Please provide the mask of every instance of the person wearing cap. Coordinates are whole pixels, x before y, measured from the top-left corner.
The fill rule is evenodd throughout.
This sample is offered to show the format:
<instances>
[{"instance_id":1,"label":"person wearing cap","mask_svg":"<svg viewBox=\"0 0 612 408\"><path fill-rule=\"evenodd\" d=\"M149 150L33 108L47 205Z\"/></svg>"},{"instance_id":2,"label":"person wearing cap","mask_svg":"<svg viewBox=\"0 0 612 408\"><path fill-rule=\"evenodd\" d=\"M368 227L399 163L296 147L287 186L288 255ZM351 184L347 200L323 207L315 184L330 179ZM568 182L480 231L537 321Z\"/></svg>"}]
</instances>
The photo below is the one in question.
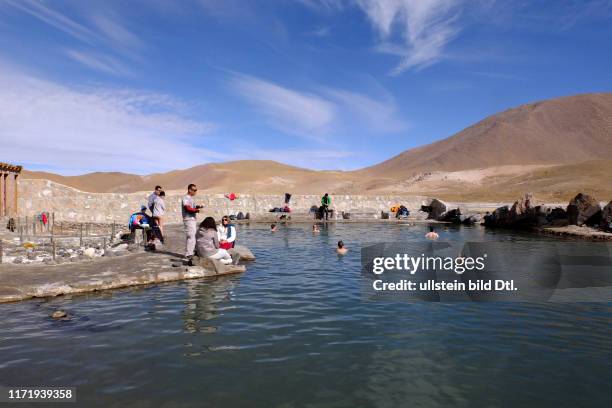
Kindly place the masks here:
<instances>
[{"instance_id":1,"label":"person wearing cap","mask_svg":"<svg viewBox=\"0 0 612 408\"><path fill-rule=\"evenodd\" d=\"M188 184L187 194L182 199L181 206L184 229L186 237L186 244L185 257L189 258L193 257L196 244L196 234L197 230L196 217L202 207L194 204L193 198L197 192L197 188L195 184Z\"/></svg>"}]
</instances>

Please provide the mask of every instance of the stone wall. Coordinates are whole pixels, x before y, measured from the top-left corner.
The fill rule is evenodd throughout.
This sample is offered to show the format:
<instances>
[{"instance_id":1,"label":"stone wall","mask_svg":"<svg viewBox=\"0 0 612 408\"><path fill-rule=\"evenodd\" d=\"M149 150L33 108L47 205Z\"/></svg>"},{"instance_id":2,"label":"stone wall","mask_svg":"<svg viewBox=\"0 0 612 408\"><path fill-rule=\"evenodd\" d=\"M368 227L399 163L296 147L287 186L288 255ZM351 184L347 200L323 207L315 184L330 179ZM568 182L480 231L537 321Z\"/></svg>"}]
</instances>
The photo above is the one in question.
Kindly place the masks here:
<instances>
[{"instance_id":1,"label":"stone wall","mask_svg":"<svg viewBox=\"0 0 612 408\"><path fill-rule=\"evenodd\" d=\"M112 193L89 193L49 181L24 179L19 181L20 196L19 200L20 216L30 216L45 211L54 212L56 220L88 222L127 222L131 213L139 210L141 205L146 204L149 192L143 192L126 194ZM235 201L231 202L221 194L198 194L195 198L195 202L204 206L202 214L217 218L226 213L234 214L240 211L254 215L267 214L270 208L283 206L283 195L261 195L243 194ZM346 211L388 211L393 204L402 203L412 210L416 210L429 201L427 197L392 195L378 196L352 195L332 195L332 206L337 212ZM166 198L166 222L180 222L180 201L184 191L168 191ZM290 206L293 212L307 212L312 205L320 205L320 195L293 195Z\"/></svg>"}]
</instances>

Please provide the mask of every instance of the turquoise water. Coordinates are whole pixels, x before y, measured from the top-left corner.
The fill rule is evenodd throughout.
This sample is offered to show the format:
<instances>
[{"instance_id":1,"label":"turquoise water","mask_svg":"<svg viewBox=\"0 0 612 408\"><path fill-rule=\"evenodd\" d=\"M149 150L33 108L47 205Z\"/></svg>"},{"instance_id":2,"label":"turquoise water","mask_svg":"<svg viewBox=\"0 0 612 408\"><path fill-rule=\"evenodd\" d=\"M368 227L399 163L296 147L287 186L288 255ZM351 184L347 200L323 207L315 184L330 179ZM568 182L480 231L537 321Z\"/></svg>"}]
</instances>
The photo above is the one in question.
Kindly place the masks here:
<instances>
[{"instance_id":1,"label":"turquoise water","mask_svg":"<svg viewBox=\"0 0 612 408\"><path fill-rule=\"evenodd\" d=\"M608 303L412 303L392 301L365 301L360 290L360 245L367 242L422 239L426 226L344 224L329 226L313 237L308 225L283 227L273 234L264 226L239 226L240 243L248 245L258 257L243 276L191 281L87 295L0 305L0 385L77 386L77 405L90 407L160 406L201 407L422 407L541 406L561 407L609 406L612 401L612 305ZM442 230L441 240L543 240L535 236L485 232L481 227ZM65 323L51 320L48 314L62 307L74 317ZM342 238L350 249L346 257L335 256L334 245Z\"/></svg>"}]
</instances>

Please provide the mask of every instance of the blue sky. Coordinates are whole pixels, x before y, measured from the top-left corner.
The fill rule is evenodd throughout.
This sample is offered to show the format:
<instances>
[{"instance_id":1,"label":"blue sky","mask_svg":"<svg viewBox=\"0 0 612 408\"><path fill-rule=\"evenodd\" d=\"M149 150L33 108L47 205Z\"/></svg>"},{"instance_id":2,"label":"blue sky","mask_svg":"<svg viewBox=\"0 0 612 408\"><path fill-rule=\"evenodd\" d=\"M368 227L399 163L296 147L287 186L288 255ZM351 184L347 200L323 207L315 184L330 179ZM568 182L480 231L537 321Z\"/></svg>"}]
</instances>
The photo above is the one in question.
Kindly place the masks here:
<instances>
[{"instance_id":1,"label":"blue sky","mask_svg":"<svg viewBox=\"0 0 612 408\"><path fill-rule=\"evenodd\" d=\"M487 116L523 103L565 95L612 91L612 0L572 1L424 0L288 0L80 1L0 0L0 161L19 163L29 168L74 174L96 171L121 171L145 174L212 162L243 159L269 159L315 169L354 169L378 163L402 151L447 137Z\"/></svg>"}]
</instances>

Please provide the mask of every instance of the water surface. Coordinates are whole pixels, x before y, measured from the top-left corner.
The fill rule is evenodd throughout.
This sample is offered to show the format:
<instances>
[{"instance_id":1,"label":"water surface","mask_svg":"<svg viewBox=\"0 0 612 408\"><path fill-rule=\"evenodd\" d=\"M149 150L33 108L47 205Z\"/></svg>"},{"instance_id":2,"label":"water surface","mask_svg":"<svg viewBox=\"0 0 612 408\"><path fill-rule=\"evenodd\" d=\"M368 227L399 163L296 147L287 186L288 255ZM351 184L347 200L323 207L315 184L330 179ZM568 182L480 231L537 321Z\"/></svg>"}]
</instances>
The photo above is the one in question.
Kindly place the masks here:
<instances>
[{"instance_id":1,"label":"water surface","mask_svg":"<svg viewBox=\"0 0 612 408\"><path fill-rule=\"evenodd\" d=\"M392 301L365 301L360 288L360 245L368 242L422 239L426 226L363 224L332 224L313 237L308 225L281 226L273 235L266 225L239 226L239 242L248 245L258 257L245 275L205 280L196 280L93 294L0 305L0 385L77 386L77 405L92 407L158 406L213 407L416 407L545 406L610 406L612 370L612 305L608 303L412 303ZM479 227L442 230L441 240L544 240L535 236L487 232ZM69 322L54 321L47 316L60 307L74 316ZM341 238L351 250L346 257L335 256L334 245Z\"/></svg>"}]
</instances>

